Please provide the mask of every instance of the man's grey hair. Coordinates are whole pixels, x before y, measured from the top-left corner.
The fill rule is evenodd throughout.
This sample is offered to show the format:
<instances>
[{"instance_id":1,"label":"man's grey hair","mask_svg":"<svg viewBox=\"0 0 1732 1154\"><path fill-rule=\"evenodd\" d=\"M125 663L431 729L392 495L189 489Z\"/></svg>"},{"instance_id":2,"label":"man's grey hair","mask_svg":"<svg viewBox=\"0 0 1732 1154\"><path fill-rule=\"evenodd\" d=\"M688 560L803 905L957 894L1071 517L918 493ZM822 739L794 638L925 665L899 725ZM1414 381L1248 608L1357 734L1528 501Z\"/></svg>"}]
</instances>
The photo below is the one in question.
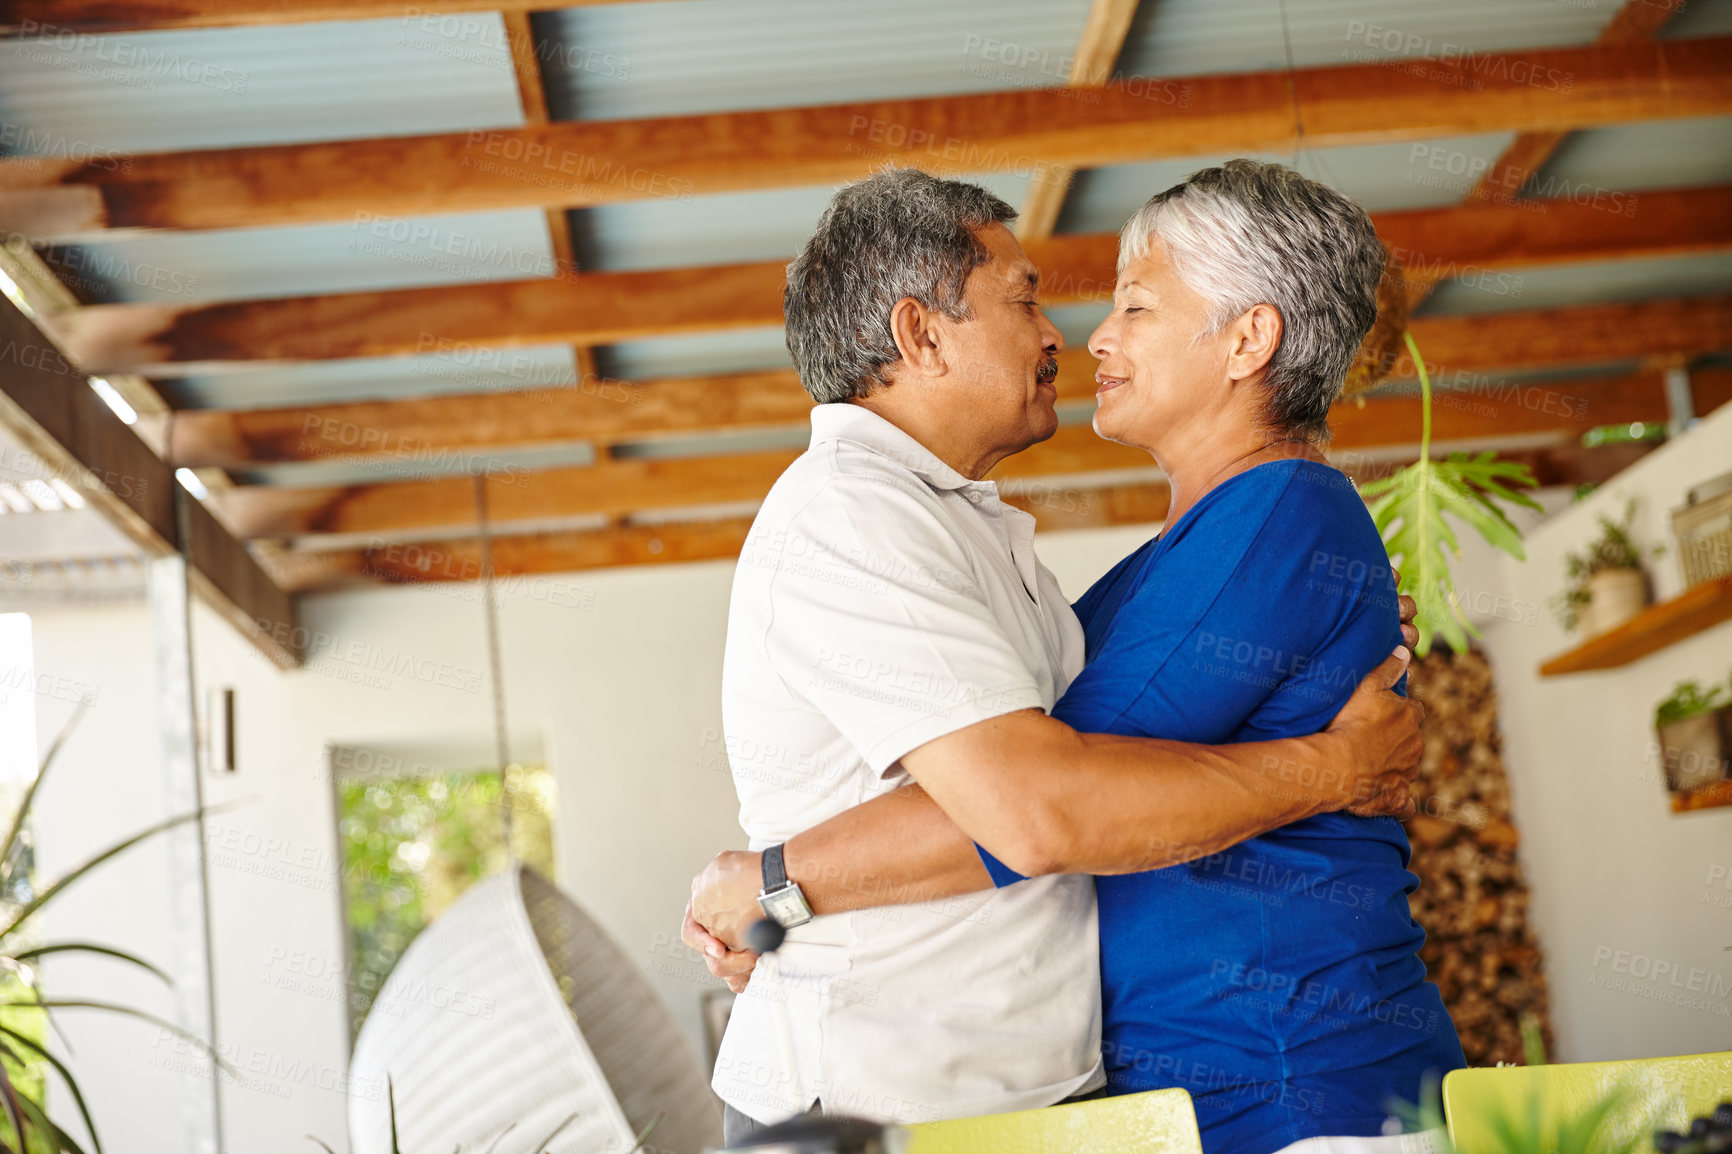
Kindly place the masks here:
<instances>
[{"instance_id":1,"label":"man's grey hair","mask_svg":"<svg viewBox=\"0 0 1732 1154\"><path fill-rule=\"evenodd\" d=\"M969 320L963 297L968 273L991 258L974 230L1016 218L1010 205L981 187L905 168L885 171L845 187L835 195L800 255L788 268L784 302L786 343L805 389L819 404L851 400L889 383L884 370L901 358L890 327L892 306L906 297L955 320Z\"/></svg>"},{"instance_id":2,"label":"man's grey hair","mask_svg":"<svg viewBox=\"0 0 1732 1154\"><path fill-rule=\"evenodd\" d=\"M1376 316L1378 287L1387 255L1366 212L1351 199L1282 165L1239 159L1191 175L1186 181L1155 196L1127 222L1121 233L1119 269L1146 255L1158 240L1182 281L1210 303L1209 329L1198 336L1214 334L1259 303L1273 306L1282 318L1281 342L1266 368L1266 420L1276 431L1315 439L1327 436L1327 417L1357 351Z\"/></svg>"}]
</instances>

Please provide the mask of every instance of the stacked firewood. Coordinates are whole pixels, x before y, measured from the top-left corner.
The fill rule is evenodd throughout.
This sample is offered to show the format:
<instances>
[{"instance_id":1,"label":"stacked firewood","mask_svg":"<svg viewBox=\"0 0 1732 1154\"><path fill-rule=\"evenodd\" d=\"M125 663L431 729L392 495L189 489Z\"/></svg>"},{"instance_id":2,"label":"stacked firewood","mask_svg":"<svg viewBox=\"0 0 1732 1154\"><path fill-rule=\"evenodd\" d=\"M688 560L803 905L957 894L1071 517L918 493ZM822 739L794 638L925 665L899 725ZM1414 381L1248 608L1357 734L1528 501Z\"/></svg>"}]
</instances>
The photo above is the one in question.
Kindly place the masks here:
<instances>
[{"instance_id":1,"label":"stacked firewood","mask_svg":"<svg viewBox=\"0 0 1732 1154\"><path fill-rule=\"evenodd\" d=\"M1411 667L1410 691L1427 705L1425 756L1414 794L1419 813L1406 823L1413 846L1412 868L1421 885L1410 901L1413 916L1428 934L1422 956L1456 1024L1470 1066L1523 1061L1521 1021L1530 1014L1539 1023L1549 1054L1552 1042L1541 953L1527 920L1529 896L1517 852L1519 838L1510 817L1508 781L1503 766L1491 667L1479 652L1457 654L1441 645Z\"/></svg>"}]
</instances>

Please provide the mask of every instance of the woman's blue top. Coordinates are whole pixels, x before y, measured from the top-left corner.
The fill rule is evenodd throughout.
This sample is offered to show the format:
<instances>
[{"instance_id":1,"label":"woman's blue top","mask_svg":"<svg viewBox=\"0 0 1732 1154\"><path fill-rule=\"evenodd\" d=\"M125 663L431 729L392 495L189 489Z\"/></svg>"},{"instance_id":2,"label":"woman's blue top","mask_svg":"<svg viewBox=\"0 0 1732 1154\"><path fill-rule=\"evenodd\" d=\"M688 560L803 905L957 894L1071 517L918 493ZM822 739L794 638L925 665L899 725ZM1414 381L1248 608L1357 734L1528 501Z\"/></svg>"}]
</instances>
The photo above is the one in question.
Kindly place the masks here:
<instances>
[{"instance_id":1,"label":"woman's blue top","mask_svg":"<svg viewBox=\"0 0 1732 1154\"><path fill-rule=\"evenodd\" d=\"M1217 854L1164 870L1097 878L1104 1010L1103 1053L1113 1093L1181 1086L1191 1092L1208 1154L1265 1154L1312 1135L1378 1135L1393 1100L1419 1101L1423 1078L1465 1065L1455 1029L1417 954L1425 934L1410 916L1407 895L1417 887L1406 834L1397 820L1333 813L1296 822ZM1316 461L1288 460L1258 466L1222 482L1165 532L1125 559L1088 591L1075 607L1085 629L1088 664L1052 711L1075 729L1218 744L1310 735L1326 727L1360 681L1401 643L1396 595L1384 546L1360 497L1343 474ZM1308 769L1271 761L1268 788L1296 788ZM998 885L1019 878L982 851Z\"/></svg>"}]
</instances>

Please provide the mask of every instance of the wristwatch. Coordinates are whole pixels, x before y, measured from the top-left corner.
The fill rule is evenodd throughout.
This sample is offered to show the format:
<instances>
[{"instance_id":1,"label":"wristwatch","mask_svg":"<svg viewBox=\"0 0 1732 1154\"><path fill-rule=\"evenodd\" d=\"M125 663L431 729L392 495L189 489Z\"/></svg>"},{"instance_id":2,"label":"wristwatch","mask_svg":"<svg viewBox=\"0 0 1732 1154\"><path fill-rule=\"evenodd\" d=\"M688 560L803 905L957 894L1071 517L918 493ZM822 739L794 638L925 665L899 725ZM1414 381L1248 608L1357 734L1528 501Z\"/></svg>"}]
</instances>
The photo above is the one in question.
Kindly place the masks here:
<instances>
[{"instance_id":1,"label":"wristwatch","mask_svg":"<svg viewBox=\"0 0 1732 1154\"><path fill-rule=\"evenodd\" d=\"M764 886L757 899L765 915L787 930L811 921L814 915L799 885L787 877L784 862L784 844L776 844L762 852L762 873Z\"/></svg>"}]
</instances>

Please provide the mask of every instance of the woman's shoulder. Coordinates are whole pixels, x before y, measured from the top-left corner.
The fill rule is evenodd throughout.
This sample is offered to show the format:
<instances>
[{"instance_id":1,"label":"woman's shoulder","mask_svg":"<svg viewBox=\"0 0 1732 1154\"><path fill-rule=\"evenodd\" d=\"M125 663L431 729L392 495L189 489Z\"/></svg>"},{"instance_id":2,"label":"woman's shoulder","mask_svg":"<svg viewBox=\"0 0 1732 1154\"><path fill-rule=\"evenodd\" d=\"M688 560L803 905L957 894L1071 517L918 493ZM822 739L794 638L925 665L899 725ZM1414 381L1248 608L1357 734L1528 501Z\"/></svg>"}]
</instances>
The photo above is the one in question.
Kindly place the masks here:
<instances>
[{"instance_id":1,"label":"woman's shoulder","mask_svg":"<svg viewBox=\"0 0 1732 1154\"><path fill-rule=\"evenodd\" d=\"M1361 599L1373 588L1388 584L1389 564L1385 545L1363 500L1350 477L1324 463L1300 458L1261 465L1229 479L1208 496L1222 499L1198 504L1194 539L1186 543L1193 565L1220 566L1242 560L1238 580L1270 589L1296 584L1310 595L1341 593L1349 583Z\"/></svg>"},{"instance_id":2,"label":"woman's shoulder","mask_svg":"<svg viewBox=\"0 0 1732 1154\"><path fill-rule=\"evenodd\" d=\"M1301 458L1267 462L1226 479L1200 501L1180 525L1186 535L1215 542L1238 537L1254 539L1268 526L1288 531L1331 533L1359 522L1368 529L1373 524L1352 480L1329 464Z\"/></svg>"}]
</instances>

